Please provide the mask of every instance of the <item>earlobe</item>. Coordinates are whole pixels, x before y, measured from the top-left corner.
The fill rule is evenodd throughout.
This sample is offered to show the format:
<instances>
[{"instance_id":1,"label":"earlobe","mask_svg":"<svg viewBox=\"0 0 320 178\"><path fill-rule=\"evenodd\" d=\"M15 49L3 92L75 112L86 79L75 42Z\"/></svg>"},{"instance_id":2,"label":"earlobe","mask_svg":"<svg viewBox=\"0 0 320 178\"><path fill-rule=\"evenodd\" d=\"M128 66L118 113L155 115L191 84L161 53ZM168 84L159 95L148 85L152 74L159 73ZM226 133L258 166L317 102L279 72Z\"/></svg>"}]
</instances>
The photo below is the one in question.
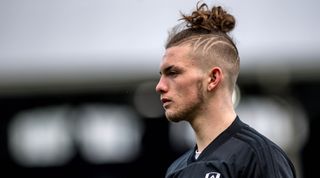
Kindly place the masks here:
<instances>
[{"instance_id":1,"label":"earlobe","mask_svg":"<svg viewBox=\"0 0 320 178\"><path fill-rule=\"evenodd\" d=\"M220 68L219 67L215 67L211 69L209 76L208 91L212 91L220 82L222 77L222 73Z\"/></svg>"}]
</instances>

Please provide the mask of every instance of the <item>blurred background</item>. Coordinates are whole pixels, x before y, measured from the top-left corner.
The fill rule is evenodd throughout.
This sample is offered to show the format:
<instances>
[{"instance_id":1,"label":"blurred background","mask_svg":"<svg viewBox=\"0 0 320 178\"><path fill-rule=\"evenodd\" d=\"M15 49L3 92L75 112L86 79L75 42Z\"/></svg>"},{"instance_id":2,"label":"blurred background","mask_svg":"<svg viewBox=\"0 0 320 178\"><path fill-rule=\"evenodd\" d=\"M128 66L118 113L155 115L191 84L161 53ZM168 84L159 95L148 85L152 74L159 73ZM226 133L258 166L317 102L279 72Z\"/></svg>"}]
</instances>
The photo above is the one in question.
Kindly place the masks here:
<instances>
[{"instance_id":1,"label":"blurred background","mask_svg":"<svg viewBox=\"0 0 320 178\"><path fill-rule=\"evenodd\" d=\"M120 1L88 0L0 0L0 164L2 176L10 177L57 178L103 178L145 177L162 178L171 162L187 149L193 146L193 132L186 123L172 124L165 119L162 108L154 88L159 77L158 70L168 30L177 23L181 12L190 13L198 1L190 0L124 0ZM260 1L252 0L226 1L202 1L212 5L222 5L237 18L236 28L231 34L239 48L241 59L241 70L237 88L234 95L234 103L240 117L282 147L288 154L296 166L299 178L309 178L317 176L317 164L310 164L319 159L319 147L316 142L320 124L320 111L317 107L320 88L320 24L318 23L320 2L316 0L277 0Z\"/></svg>"}]
</instances>

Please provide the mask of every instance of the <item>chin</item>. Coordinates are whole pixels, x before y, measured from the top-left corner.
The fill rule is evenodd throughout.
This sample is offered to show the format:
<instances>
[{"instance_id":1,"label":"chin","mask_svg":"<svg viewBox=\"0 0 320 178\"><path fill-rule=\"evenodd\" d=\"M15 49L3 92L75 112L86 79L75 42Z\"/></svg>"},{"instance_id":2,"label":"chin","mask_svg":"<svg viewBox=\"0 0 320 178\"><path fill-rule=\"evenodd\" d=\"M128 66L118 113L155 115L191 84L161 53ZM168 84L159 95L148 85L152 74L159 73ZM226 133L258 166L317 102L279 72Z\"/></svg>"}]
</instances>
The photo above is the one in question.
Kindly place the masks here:
<instances>
[{"instance_id":1,"label":"chin","mask_svg":"<svg viewBox=\"0 0 320 178\"><path fill-rule=\"evenodd\" d=\"M166 115L165 113L167 120L168 120L172 122L179 122L183 120L181 116L180 118L177 114L166 112Z\"/></svg>"}]
</instances>

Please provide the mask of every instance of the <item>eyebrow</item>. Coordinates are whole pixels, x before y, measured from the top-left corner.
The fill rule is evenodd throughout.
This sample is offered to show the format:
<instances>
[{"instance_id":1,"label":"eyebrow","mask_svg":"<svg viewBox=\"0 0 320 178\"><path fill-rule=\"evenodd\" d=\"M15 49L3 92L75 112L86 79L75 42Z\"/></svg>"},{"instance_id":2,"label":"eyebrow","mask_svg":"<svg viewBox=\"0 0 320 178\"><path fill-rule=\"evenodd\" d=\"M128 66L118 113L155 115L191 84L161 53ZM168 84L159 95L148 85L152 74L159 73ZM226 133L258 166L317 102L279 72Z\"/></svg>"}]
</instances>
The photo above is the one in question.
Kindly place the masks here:
<instances>
[{"instance_id":1,"label":"eyebrow","mask_svg":"<svg viewBox=\"0 0 320 178\"><path fill-rule=\"evenodd\" d=\"M173 65L171 65L163 69L163 72L159 71L160 75L163 75L161 74L166 73L172 69L176 67Z\"/></svg>"}]
</instances>

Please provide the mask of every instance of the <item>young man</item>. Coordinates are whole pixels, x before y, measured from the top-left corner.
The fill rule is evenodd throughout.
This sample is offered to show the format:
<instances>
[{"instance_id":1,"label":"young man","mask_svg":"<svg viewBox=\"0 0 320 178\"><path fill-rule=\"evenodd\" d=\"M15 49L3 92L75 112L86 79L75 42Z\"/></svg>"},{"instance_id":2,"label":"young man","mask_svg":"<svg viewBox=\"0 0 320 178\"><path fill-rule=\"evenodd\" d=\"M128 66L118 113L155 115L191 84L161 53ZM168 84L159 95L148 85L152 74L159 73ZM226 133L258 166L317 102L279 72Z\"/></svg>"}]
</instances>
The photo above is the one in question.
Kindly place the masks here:
<instances>
[{"instance_id":1,"label":"young man","mask_svg":"<svg viewBox=\"0 0 320 178\"><path fill-rule=\"evenodd\" d=\"M239 72L239 54L236 46L228 34L235 27L235 18L219 6L210 8L204 3L197 6L196 10L190 15L181 15L185 26L176 26L170 34L166 46L166 50L160 68L161 77L155 89L160 94L167 119L173 122L186 121L190 123L195 133L196 139L196 146L176 160L167 170L166 178L296 178L295 170L293 165L283 150L274 143L241 121L234 109L232 101L232 95Z\"/></svg>"}]
</instances>

